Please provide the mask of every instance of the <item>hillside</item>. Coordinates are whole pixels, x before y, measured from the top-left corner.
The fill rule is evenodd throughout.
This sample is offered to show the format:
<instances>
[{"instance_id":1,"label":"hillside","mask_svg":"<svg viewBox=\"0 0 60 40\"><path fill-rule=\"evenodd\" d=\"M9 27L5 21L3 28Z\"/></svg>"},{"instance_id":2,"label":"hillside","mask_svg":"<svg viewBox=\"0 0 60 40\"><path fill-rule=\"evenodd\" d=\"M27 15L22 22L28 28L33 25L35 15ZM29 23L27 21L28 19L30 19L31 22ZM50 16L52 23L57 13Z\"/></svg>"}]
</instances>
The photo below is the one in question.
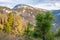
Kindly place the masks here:
<instances>
[{"instance_id":1,"label":"hillside","mask_svg":"<svg viewBox=\"0 0 60 40\"><path fill-rule=\"evenodd\" d=\"M17 5L12 9L6 7L2 7L1 5L0 10L0 12L3 13L7 13L12 12L13 14L17 14L16 13L20 15L22 18L22 20L26 21L24 22L28 22L28 21L32 23L33 24L35 24L35 18L34 18L37 12L45 12L46 10L45 9L35 8L31 6L23 4L19 4Z\"/></svg>"},{"instance_id":2,"label":"hillside","mask_svg":"<svg viewBox=\"0 0 60 40\"><path fill-rule=\"evenodd\" d=\"M0 6L0 36L1 40L23 40L28 39L26 38L27 34L26 36L25 31L27 28L27 23L32 23L28 25L32 26L29 30L33 31L34 30L34 26L32 25L35 25L35 15L39 12L45 12L45 8L44 10L39 8L34 8L34 7L23 4L17 6L16 6L12 9L6 7ZM19 8L17 7L19 6ZM2 36L1 37L1 35L2 35ZM23 35L24 35L24 36L23 37ZM20 39L20 37L21 37L21 38ZM5 39L3 39L3 38L4 38ZM25 39L23 39L23 38L24 38Z\"/></svg>"},{"instance_id":3,"label":"hillside","mask_svg":"<svg viewBox=\"0 0 60 40\"><path fill-rule=\"evenodd\" d=\"M0 13L8 13L12 11L13 10L7 7L0 6Z\"/></svg>"},{"instance_id":4,"label":"hillside","mask_svg":"<svg viewBox=\"0 0 60 40\"><path fill-rule=\"evenodd\" d=\"M30 37L28 34L25 34L26 30L29 27L29 28L27 32L30 30L32 34L34 30L34 34L36 31L37 33L35 34L36 36L42 36L38 34L38 32L35 29L36 20L35 17L38 12L45 13L46 11L49 11L49 10L46 10L46 9L36 8L25 4L19 4L17 5L13 8L11 9L7 7L0 6L0 37L2 33L2 37L1 37L1 40L6 40L7 39L7 40L13 40L14 39L14 40L25 40ZM52 12L52 14L54 15L54 20L52 25L52 29L51 29L54 33L59 27L58 26L60 26L60 23L59 20L60 20L59 16L60 17L60 10L50 10L50 12ZM31 40L33 39L33 40L35 40L35 38L33 38ZM28 35L29 37L27 37ZM7 36L5 37L5 36ZM3 38L5 38L3 39ZM44 14L43 14L44 15ZM44 16L45 17L45 16ZM37 34L38 34L38 35Z\"/></svg>"},{"instance_id":5,"label":"hillside","mask_svg":"<svg viewBox=\"0 0 60 40\"><path fill-rule=\"evenodd\" d=\"M53 12L54 18L54 28L52 29L57 30L58 30L58 29L60 25L60 21L59 23L60 19L60 10L51 10L52 14Z\"/></svg>"},{"instance_id":6,"label":"hillside","mask_svg":"<svg viewBox=\"0 0 60 40\"><path fill-rule=\"evenodd\" d=\"M5 7L0 6L0 13L4 13L4 14L12 12L14 14L19 14L21 17L23 21L24 19L25 24L27 22L29 22L35 25L35 17L36 13L41 12L45 12L49 10L38 8L37 8L24 4L19 4L17 5L12 9ZM57 30L58 27L56 27L60 25L59 19L60 21L58 13L59 15L60 11L60 10L51 10L52 14L53 12L54 18L54 23L53 27L54 25L53 29L56 30Z\"/></svg>"}]
</instances>

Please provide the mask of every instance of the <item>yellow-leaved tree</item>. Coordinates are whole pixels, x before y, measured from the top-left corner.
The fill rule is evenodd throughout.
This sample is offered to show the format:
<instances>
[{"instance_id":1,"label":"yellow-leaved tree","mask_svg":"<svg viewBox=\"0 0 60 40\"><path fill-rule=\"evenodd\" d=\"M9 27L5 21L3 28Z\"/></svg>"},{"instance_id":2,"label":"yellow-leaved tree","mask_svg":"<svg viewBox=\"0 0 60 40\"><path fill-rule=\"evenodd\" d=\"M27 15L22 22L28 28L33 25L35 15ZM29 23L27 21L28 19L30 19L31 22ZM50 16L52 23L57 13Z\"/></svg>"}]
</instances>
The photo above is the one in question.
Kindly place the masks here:
<instances>
[{"instance_id":1,"label":"yellow-leaved tree","mask_svg":"<svg viewBox=\"0 0 60 40\"><path fill-rule=\"evenodd\" d=\"M9 13L7 17L8 17L7 20L4 25L4 29L3 30L8 33L11 33L13 25L13 21L14 17L13 19L13 13Z\"/></svg>"},{"instance_id":2,"label":"yellow-leaved tree","mask_svg":"<svg viewBox=\"0 0 60 40\"><path fill-rule=\"evenodd\" d=\"M24 32L24 26L23 21L19 14L15 14L14 17L14 28L16 32L21 34L21 36Z\"/></svg>"}]
</instances>

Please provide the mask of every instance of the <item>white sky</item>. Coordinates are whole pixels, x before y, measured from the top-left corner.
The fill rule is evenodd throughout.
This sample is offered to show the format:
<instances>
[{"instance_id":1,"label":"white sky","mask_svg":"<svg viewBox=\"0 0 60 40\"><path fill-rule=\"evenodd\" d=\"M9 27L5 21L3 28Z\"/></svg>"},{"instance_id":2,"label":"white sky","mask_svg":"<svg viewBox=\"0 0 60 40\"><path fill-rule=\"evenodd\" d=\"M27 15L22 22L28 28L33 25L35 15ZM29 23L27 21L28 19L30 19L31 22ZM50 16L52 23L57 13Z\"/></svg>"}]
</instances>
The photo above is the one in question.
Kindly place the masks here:
<instances>
[{"instance_id":1,"label":"white sky","mask_svg":"<svg viewBox=\"0 0 60 40\"><path fill-rule=\"evenodd\" d=\"M6 6L12 8L16 5L19 4L29 4L33 6L34 7L46 9L51 10L55 10L60 9L60 0L0 0L0 6Z\"/></svg>"}]
</instances>

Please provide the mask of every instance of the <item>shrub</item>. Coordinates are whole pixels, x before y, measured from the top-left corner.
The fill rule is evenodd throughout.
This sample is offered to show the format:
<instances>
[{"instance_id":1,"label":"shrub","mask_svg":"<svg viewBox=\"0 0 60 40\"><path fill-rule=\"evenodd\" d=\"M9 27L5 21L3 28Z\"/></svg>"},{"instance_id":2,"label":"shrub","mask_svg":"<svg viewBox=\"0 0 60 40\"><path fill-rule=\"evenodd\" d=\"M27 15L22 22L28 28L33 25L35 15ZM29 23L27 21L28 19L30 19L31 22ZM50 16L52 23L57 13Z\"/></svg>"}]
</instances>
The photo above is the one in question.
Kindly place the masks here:
<instances>
[{"instance_id":1,"label":"shrub","mask_svg":"<svg viewBox=\"0 0 60 40\"><path fill-rule=\"evenodd\" d=\"M59 28L56 34L56 36L60 36L60 28Z\"/></svg>"},{"instance_id":2,"label":"shrub","mask_svg":"<svg viewBox=\"0 0 60 40\"><path fill-rule=\"evenodd\" d=\"M49 40L56 40L54 38L54 34L50 32L49 31L46 35L46 38Z\"/></svg>"}]
</instances>

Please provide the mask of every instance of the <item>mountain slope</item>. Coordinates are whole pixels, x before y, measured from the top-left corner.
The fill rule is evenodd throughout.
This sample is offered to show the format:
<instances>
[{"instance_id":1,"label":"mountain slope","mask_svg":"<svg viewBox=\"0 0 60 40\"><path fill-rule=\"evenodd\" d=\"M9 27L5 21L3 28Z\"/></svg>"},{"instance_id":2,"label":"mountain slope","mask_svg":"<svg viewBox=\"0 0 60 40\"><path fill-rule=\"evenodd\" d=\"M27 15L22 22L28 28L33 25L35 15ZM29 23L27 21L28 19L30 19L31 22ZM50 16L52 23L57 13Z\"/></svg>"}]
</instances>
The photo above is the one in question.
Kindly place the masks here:
<instances>
[{"instance_id":1,"label":"mountain slope","mask_svg":"<svg viewBox=\"0 0 60 40\"><path fill-rule=\"evenodd\" d=\"M52 14L53 12L54 18L54 30L57 30L59 28L60 24L60 10L51 10Z\"/></svg>"},{"instance_id":2,"label":"mountain slope","mask_svg":"<svg viewBox=\"0 0 60 40\"><path fill-rule=\"evenodd\" d=\"M12 12L12 9L6 7L0 6L0 13L7 13Z\"/></svg>"},{"instance_id":3,"label":"mountain slope","mask_svg":"<svg viewBox=\"0 0 60 40\"><path fill-rule=\"evenodd\" d=\"M41 12L45 12L46 10L45 9L35 8L31 6L23 4L19 4L17 5L12 9L22 17L24 21L31 22L33 24L35 24L35 17L36 13Z\"/></svg>"},{"instance_id":4,"label":"mountain slope","mask_svg":"<svg viewBox=\"0 0 60 40\"><path fill-rule=\"evenodd\" d=\"M5 7L0 7L0 12L2 13L7 13L12 12L13 14L17 14L21 16L21 18L25 23L28 22L29 22L35 25L35 15L39 12L46 12L47 10L46 9L36 8L33 7L25 4L19 4L17 5L12 9ZM59 17L60 17L58 14L60 13L60 10L51 10L52 14L53 12L54 18L54 24L53 27L54 25L53 29L55 30L59 27L56 27L60 25L59 19L60 21ZM3 12L1 12L1 11L2 11Z\"/></svg>"}]
</instances>

